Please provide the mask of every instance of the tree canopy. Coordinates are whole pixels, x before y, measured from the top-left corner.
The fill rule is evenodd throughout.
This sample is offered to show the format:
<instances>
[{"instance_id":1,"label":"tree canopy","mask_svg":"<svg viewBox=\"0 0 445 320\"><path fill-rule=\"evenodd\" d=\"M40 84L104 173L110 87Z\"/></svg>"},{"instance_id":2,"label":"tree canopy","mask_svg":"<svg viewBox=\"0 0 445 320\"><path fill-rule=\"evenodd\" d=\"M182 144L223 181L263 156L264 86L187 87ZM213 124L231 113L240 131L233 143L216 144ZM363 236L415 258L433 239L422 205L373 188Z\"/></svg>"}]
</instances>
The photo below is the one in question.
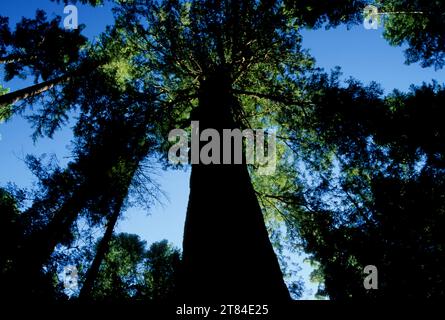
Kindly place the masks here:
<instances>
[{"instance_id":1,"label":"tree canopy","mask_svg":"<svg viewBox=\"0 0 445 320\"><path fill-rule=\"evenodd\" d=\"M39 181L31 191L11 185L0 189L0 288L14 299L155 302L183 299L206 302L228 297L288 301L290 292L297 299L303 290L301 282L293 280L291 267L286 264L285 251L306 253L314 267L311 279L320 283L318 294L335 300L356 299L433 298L444 297L444 243L440 235L445 223L445 167L444 86L436 82L413 85L408 92L394 91L385 95L376 81L366 85L355 79L342 80L340 68L329 73L316 67L316 61L302 46L302 29L363 23L363 7L371 2L345 0L318 4L312 1L255 0L166 0L152 1L113 1L114 22L95 41L82 36L83 29L65 30L58 16L49 21L44 11L38 10L34 18L22 18L13 29L6 17L0 17L0 57L5 82L17 77L34 83L15 92L0 86L0 121L25 115L34 129L33 139L50 136L70 122L74 123L70 162L66 166L31 155L25 160ZM173 167L167 160L169 130L189 126L192 120L200 121L202 129L262 128L276 132L278 165L273 175L260 175L258 165L236 164L193 164L182 253L166 240L147 245L136 235L115 232L115 226L135 200L149 210L161 195L151 169L159 165ZM438 1L381 1L371 3L386 14L383 36L391 45L406 46L406 62L439 69L444 66L444 5ZM81 288L69 297L56 277L62 265L74 262L79 266ZM364 266L375 265L379 271L379 290L368 290L363 286ZM105 2L82 0L81 4L101 5Z\"/></svg>"}]
</instances>

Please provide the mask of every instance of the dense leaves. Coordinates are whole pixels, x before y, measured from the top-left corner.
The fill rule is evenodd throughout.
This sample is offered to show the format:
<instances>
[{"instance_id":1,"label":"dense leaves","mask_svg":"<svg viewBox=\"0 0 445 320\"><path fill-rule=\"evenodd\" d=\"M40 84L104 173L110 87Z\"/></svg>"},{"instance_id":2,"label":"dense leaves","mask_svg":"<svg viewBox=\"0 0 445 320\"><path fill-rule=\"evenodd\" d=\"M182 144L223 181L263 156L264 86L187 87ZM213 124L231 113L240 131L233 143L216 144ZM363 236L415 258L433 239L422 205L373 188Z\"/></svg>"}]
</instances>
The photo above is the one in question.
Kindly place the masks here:
<instances>
[{"instance_id":1,"label":"dense leaves","mask_svg":"<svg viewBox=\"0 0 445 320\"><path fill-rule=\"evenodd\" d=\"M381 91L374 85L364 87L356 81L349 81L346 86L341 86L335 74L330 77L323 75L315 77L308 85L315 104L306 110L312 120L302 127L301 119L290 112L284 114L293 129L286 140L296 157L301 178L296 179L299 193L289 199L281 201L289 230L296 231L301 245L320 265L313 278L325 281L319 293L328 295L333 299L359 298L438 297L443 295L440 265L444 257L443 244L437 237L438 229L443 227L443 212L445 204L440 191L443 187L442 136L443 125L433 118L443 111L443 88L436 84L413 87L411 93L403 94L397 91L386 97L381 97ZM362 287L363 269L367 265L377 265L381 274L378 291L367 291Z\"/></svg>"},{"instance_id":2,"label":"dense leaves","mask_svg":"<svg viewBox=\"0 0 445 320\"><path fill-rule=\"evenodd\" d=\"M286 252L306 252L314 267L313 280L320 283L319 294L334 299L433 298L444 297L444 243L440 235L445 223L444 87L436 82L414 86L407 93L395 91L385 96L377 83L365 85L354 79L342 81L339 69L329 74L314 67L314 60L301 47L301 28L333 27L343 23L361 23L365 1L330 1L318 4L312 1L178 1L115 1L115 23L89 44L79 31L63 30L60 17L48 21L45 12L38 10L34 19L23 18L13 30L5 17L0 17L0 60L4 65L5 80L32 77L37 84L12 93L0 86L0 120L11 118L21 102L39 107L26 115L35 129L34 138L49 136L71 120L74 125L70 162L62 168L54 158L45 165L44 159L29 155L26 162L39 181L33 190L26 192L0 189L0 287L12 298L62 300L67 299L57 275L63 265L75 261L80 270L86 298L95 301L166 301L201 290L201 296L228 295L222 288L232 288L231 297L266 290L270 295L283 291L282 270L295 297L302 295L301 282L292 280L293 273L285 258ZM155 243L147 250L139 236L112 232L135 194L148 208L159 195L149 170L160 157L164 165L168 133L172 128L188 126L192 119L199 119L209 127L263 128L277 131L279 163L273 176L260 176L257 166L236 168L194 167L184 245L184 257L166 241ZM443 5L438 1L377 1L380 11L405 13L387 15L384 36L392 45L407 45L407 63L418 62L425 66L443 67L444 52ZM379 271L379 290L363 289L363 267L376 264ZM269 235L281 262L280 271L261 216L266 219ZM94 236L95 230L106 229L103 237ZM79 1L96 6L104 1Z\"/></svg>"},{"instance_id":3,"label":"dense leaves","mask_svg":"<svg viewBox=\"0 0 445 320\"><path fill-rule=\"evenodd\" d=\"M97 301L129 301L132 299L139 301L151 302L161 302L162 300L174 298L176 281L180 259L180 252L165 240L151 244L147 250L145 242L140 240L137 235L121 233L114 236L110 243L110 249L103 262L92 294L92 298Z\"/></svg>"},{"instance_id":4,"label":"dense leaves","mask_svg":"<svg viewBox=\"0 0 445 320\"><path fill-rule=\"evenodd\" d=\"M415 0L416 1L390 0L376 1L379 6L380 11L389 13L385 22L385 28L384 35L390 44L399 46L406 44L410 47L406 51L406 63L420 62L423 67L433 66L437 69L443 68L445 61L445 24L444 19L445 11L445 7L442 1Z\"/></svg>"}]
</instances>

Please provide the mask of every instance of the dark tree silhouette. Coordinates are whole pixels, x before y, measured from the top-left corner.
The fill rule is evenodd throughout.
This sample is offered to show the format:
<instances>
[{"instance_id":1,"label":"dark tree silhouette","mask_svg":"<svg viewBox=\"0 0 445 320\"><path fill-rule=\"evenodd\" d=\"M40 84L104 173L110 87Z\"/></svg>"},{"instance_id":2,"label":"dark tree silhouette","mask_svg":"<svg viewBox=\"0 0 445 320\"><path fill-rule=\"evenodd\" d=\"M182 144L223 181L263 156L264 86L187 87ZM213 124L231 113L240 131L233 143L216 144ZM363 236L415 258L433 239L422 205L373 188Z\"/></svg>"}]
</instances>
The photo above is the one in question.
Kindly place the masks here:
<instances>
[{"instance_id":1,"label":"dark tree silhouette","mask_svg":"<svg viewBox=\"0 0 445 320\"><path fill-rule=\"evenodd\" d=\"M123 5L120 12L126 25L121 26L145 49L142 53L145 59L156 57L149 67L158 69L164 80L158 84L169 94L167 101L174 101L178 96L188 100L193 105L185 105L187 113L192 108L190 119L199 120L202 128L214 128L220 131L224 128L244 128L250 126L243 113L255 104L240 103L238 94L249 96L265 95L294 97L292 90L295 84L286 74L289 69L297 73L310 64L310 60L300 51L300 38L292 23L292 17L278 1L195 1L189 4L178 1L162 1L158 3L131 3ZM192 165L191 189L184 236L183 279L184 298L217 301L222 298L240 299L249 296L253 299L268 299L285 300L289 298L278 263L269 240L259 204L252 186L246 164L238 165ZM141 21L147 17L149 21L148 28ZM208 281L212 277L217 283ZM177 111L182 106L177 103Z\"/></svg>"},{"instance_id":2,"label":"dark tree silhouette","mask_svg":"<svg viewBox=\"0 0 445 320\"><path fill-rule=\"evenodd\" d=\"M443 18L445 14L445 6L443 2L439 1L416 0L406 1L380 0L375 2L381 12L389 12L385 24L384 37L393 45L400 46L405 44L409 46L405 51L407 63L420 62L423 67L428 67L433 66L437 69L443 68L445 61L445 24ZM393 12L403 12L398 14L390 14Z\"/></svg>"},{"instance_id":3,"label":"dark tree silhouette","mask_svg":"<svg viewBox=\"0 0 445 320\"><path fill-rule=\"evenodd\" d=\"M75 138L74 156L76 160L71 162L66 169L56 169L52 175L40 171L42 189L31 207L20 216L27 228L15 259L16 266L12 272L7 288L19 295L24 296L23 292L27 292L32 296L39 296L39 281L42 268L48 261L56 245L70 243L73 239L71 231L75 222L81 214L85 214L92 222L97 224L103 219L114 222L114 226L136 172L142 162L153 149L156 142L150 134L154 132L155 109L152 100L153 95L148 88L143 93L129 84L121 87L125 82L118 82L113 75L117 70L107 71L106 66L102 69L97 69L82 80L83 86L68 86L64 88L63 100L55 100L63 110L68 110L74 105L80 106L83 112L74 130ZM53 113L44 113L35 117L40 132L54 131L53 120L49 121L45 117L54 117ZM106 252L106 248L100 252L92 269L92 274L97 273L97 267ZM39 163L31 160L30 165L39 171Z\"/></svg>"},{"instance_id":4,"label":"dark tree silhouette","mask_svg":"<svg viewBox=\"0 0 445 320\"><path fill-rule=\"evenodd\" d=\"M319 292L333 299L419 297L443 297L443 241L439 236L444 224L444 128L443 123L444 88L435 83L384 96L376 83L365 86L353 79L341 84L338 70L329 76L313 67L314 62L301 47L300 29L362 22L362 11L366 1L344 1L316 4L310 1L250 0L142 1L116 1L114 26L107 29L96 42L87 44L80 31L68 31L60 28L60 17L49 21L41 10L34 19L23 18L12 32L5 17L0 17L0 62L4 64L6 80L31 75L36 84L10 93L0 87L0 120L7 119L21 109L18 102L42 107L28 117L35 128L34 137L49 136L68 121L71 110L77 110L71 161L66 168L44 167L36 157L28 157L28 164L40 180L31 205L20 212L20 195L0 189L0 231L9 241L0 245L1 288L10 298L59 300L61 291L53 286L56 245L69 245L76 241L75 223L82 217L93 227L106 225L105 233L98 243L88 266L80 296L81 301L159 301L176 298L196 302L247 301L285 301L290 298L270 237L277 243L278 226L286 225L291 245L308 252L317 268L312 277L322 282ZM213 129L276 128L279 135L279 157L293 155L294 161L279 164L275 176L261 177L244 161L239 165L193 164L181 262L177 251L165 242L154 244L146 255L143 242L131 235L114 235L113 230L126 205L129 193L146 158L158 151L165 155L169 130L190 125L190 120L200 121L200 129ZM421 62L423 66L443 67L443 22L438 14L444 6L439 2L413 1L378 1L381 11L423 11L419 19L410 14L389 16L384 34L392 45L408 44L407 62ZM376 264L381 274L378 292L363 289L363 266ZM103 1L81 0L82 4L100 5ZM144 275L138 274L140 264L144 265ZM264 217L272 228L268 234Z\"/></svg>"},{"instance_id":5,"label":"dark tree silhouette","mask_svg":"<svg viewBox=\"0 0 445 320\"><path fill-rule=\"evenodd\" d=\"M443 210L445 203L440 197L443 187L443 125L437 119L443 115L444 89L436 84L413 87L410 93L404 94L397 91L384 98L374 84L366 88L356 81L350 81L346 87L341 86L336 75L329 77L322 75L308 85L314 108L306 108L310 121L300 119L290 110L283 113L283 118L294 128L286 139L296 155L312 173L312 182L296 179L300 187L299 192L280 199L290 230L295 230L302 246L320 264L313 278L325 282L319 293L334 299L359 299L438 298L443 296L443 242L436 236L444 222ZM364 277L363 268L367 265L377 265L379 272L379 290L365 290L362 284ZM305 126L302 130L301 121L305 121ZM312 141L304 138L312 136Z\"/></svg>"},{"instance_id":6,"label":"dark tree silhouette","mask_svg":"<svg viewBox=\"0 0 445 320\"><path fill-rule=\"evenodd\" d=\"M61 18L57 17L49 22L44 11L38 9L35 19L23 18L17 25L13 33L9 30L7 18L2 17L0 30L1 36L0 63L4 63L4 77L7 82L15 77L28 77L27 70L34 77L35 85L6 94L0 96L0 107L3 108L18 101L35 96L47 91L57 85L69 80L75 67L77 69L81 56L80 50L86 45L86 38L80 35L82 28L70 31L60 27ZM44 81L39 83L40 79Z\"/></svg>"}]
</instances>

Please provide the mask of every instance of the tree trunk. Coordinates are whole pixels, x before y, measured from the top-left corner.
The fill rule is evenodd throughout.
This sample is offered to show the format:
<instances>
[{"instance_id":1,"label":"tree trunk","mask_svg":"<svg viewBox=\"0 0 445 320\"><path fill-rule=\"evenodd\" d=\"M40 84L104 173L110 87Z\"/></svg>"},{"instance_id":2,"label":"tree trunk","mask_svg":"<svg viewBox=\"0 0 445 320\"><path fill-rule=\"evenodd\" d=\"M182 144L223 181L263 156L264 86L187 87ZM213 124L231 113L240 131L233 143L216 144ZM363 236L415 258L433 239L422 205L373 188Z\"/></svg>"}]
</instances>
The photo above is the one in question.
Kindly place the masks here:
<instances>
[{"instance_id":1,"label":"tree trunk","mask_svg":"<svg viewBox=\"0 0 445 320\"><path fill-rule=\"evenodd\" d=\"M0 107L3 106L11 105L21 100L38 95L44 92L49 90L55 86L61 83L69 80L70 76L68 75L64 75L54 79L46 81L21 89L2 95L0 95Z\"/></svg>"},{"instance_id":2,"label":"tree trunk","mask_svg":"<svg viewBox=\"0 0 445 320\"><path fill-rule=\"evenodd\" d=\"M94 287L95 282L99 273L100 267L105 257L108 252L110 243L113 233L115 227L120 214L124 198L125 197L120 197L116 201L115 205L114 210L109 218L104 236L100 241L93 261L90 267L87 272L86 276L85 281L80 291L79 296L79 300L83 301L87 300L90 296Z\"/></svg>"},{"instance_id":3,"label":"tree trunk","mask_svg":"<svg viewBox=\"0 0 445 320\"><path fill-rule=\"evenodd\" d=\"M106 62L104 61L89 61L80 66L78 69L60 76L53 79L49 80L14 91L0 96L0 107L13 104L21 100L32 97L36 96L49 90L58 85L68 81L73 77L81 75L87 75L100 66Z\"/></svg>"},{"instance_id":4,"label":"tree trunk","mask_svg":"<svg viewBox=\"0 0 445 320\"><path fill-rule=\"evenodd\" d=\"M190 183L190 193L185 226L183 245L183 265L181 285L181 294L185 300L205 302L245 301L286 301L290 298L277 258L271 245L257 198L253 188L246 164L233 165L193 164ZM200 129L213 128L219 131L222 137L222 129L232 129L236 127L232 110L240 106L231 91L231 81L222 73L217 73L201 83L198 108L193 120L200 120Z\"/></svg>"}]
</instances>

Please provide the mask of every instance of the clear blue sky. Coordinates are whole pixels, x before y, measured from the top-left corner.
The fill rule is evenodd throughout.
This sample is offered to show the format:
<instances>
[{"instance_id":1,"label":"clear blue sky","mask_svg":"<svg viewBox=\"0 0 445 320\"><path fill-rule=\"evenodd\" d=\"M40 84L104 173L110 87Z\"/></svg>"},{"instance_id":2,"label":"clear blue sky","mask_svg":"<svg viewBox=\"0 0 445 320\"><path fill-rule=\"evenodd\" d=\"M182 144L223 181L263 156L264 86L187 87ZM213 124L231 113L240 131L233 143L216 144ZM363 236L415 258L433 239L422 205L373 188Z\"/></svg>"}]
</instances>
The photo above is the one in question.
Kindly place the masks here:
<instances>
[{"instance_id":1,"label":"clear blue sky","mask_svg":"<svg viewBox=\"0 0 445 320\"><path fill-rule=\"evenodd\" d=\"M343 27L331 30L303 31L303 44L317 60L317 65L328 70L341 65L345 77L353 76L365 83L376 81L381 84L387 94L395 88L406 91L411 84L420 84L424 81L429 82L436 78L440 83L445 83L445 71L435 72L432 68L424 69L417 65L405 65L402 49L390 47L382 37L381 30L366 30L362 25L349 30ZM149 243L166 238L179 247L181 246L184 220L188 196L188 181L190 171L162 172L157 179L170 200L164 199L164 206L158 205L149 213L137 208L128 209L124 220L119 223L118 230L138 234ZM40 139L35 145L30 138L32 131L27 121L17 116L8 122L0 125L0 186L10 181L14 182L21 187L30 187L35 180L22 161L26 154L40 155L44 153L56 154L61 165L67 163L70 152L69 146L72 135L70 128L62 129L51 139ZM0 15L10 17L10 21L15 24L22 16L33 17L37 8L44 9L50 17L56 14L63 16L63 5L58 5L48 0L13 0L15 1L0 1ZM112 23L112 15L109 7L95 8L79 5L79 23L84 23L87 27L83 33L91 39L98 35L106 25ZM12 90L18 89L26 84L21 81L12 81L8 83L1 83ZM305 294L306 298L311 297L316 289L306 281L309 289ZM307 280L310 269L307 265L303 265L302 276ZM301 257L295 260L301 262Z\"/></svg>"}]
</instances>

